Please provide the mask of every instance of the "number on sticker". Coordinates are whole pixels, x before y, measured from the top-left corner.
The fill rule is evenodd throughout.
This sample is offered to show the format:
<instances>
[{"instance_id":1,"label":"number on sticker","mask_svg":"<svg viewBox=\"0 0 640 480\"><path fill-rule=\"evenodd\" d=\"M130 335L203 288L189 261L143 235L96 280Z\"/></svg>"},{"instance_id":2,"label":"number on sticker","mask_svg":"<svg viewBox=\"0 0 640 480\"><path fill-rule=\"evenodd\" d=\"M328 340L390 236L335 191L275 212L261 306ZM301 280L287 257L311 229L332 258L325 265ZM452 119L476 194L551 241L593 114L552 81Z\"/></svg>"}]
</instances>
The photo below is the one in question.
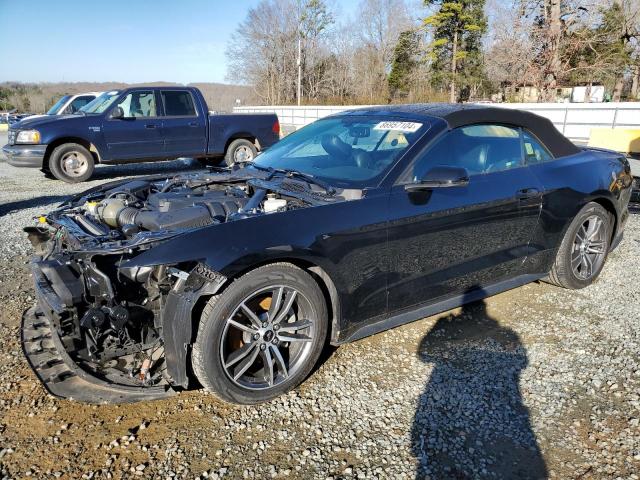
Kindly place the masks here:
<instances>
[{"instance_id":1,"label":"number on sticker","mask_svg":"<svg viewBox=\"0 0 640 480\"><path fill-rule=\"evenodd\" d=\"M422 127L422 123L411 122L389 121L377 123L373 130L390 130L403 132L407 133L411 133L415 132Z\"/></svg>"}]
</instances>

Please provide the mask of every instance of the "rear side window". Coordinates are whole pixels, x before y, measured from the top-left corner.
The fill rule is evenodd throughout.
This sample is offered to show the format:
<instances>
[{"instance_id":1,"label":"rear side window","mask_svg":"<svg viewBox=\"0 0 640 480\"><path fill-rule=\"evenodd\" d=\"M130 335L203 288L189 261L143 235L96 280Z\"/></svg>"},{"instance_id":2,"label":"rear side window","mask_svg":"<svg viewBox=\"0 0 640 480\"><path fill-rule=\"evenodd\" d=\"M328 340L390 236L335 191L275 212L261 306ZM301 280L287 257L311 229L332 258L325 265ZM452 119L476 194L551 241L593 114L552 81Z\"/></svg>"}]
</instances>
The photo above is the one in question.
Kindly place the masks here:
<instances>
[{"instance_id":1,"label":"rear side window","mask_svg":"<svg viewBox=\"0 0 640 480\"><path fill-rule=\"evenodd\" d=\"M177 91L172 90L168 91L161 91L161 94L164 105L166 116L196 116L196 111L191 93L187 91Z\"/></svg>"},{"instance_id":2,"label":"rear side window","mask_svg":"<svg viewBox=\"0 0 640 480\"><path fill-rule=\"evenodd\" d=\"M520 139L520 129L501 125L489 125L483 124L463 127L455 129L444 136L415 163L412 177L414 182L424 177L428 170L438 165L460 167L465 168L470 175L490 173L521 167L523 163L522 158L522 149Z\"/></svg>"},{"instance_id":3,"label":"rear side window","mask_svg":"<svg viewBox=\"0 0 640 480\"><path fill-rule=\"evenodd\" d=\"M553 156L549 152L536 138L526 131L523 131L523 143L525 163L529 165L553 160Z\"/></svg>"}]
</instances>

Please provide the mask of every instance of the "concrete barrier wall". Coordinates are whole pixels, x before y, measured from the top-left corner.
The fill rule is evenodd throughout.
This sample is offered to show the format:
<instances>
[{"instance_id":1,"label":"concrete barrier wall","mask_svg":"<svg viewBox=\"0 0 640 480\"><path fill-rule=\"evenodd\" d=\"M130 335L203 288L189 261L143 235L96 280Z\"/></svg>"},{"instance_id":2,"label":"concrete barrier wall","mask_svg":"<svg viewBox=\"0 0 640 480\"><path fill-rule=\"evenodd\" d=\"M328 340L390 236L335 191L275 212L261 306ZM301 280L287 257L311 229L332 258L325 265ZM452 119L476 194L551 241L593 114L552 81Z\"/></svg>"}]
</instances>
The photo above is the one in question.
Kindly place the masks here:
<instances>
[{"instance_id":1,"label":"concrete barrier wall","mask_svg":"<svg viewBox=\"0 0 640 480\"><path fill-rule=\"evenodd\" d=\"M572 140L578 142L587 142L592 128L640 128L640 102L621 102L619 103L586 103L582 104L560 103L519 103L489 104L493 106L504 108L518 108L532 112L551 120L560 132ZM349 109L367 107L359 104L359 106L246 106L233 108L235 112L242 113L272 112L277 114L284 131L288 132L299 128L323 117Z\"/></svg>"}]
</instances>

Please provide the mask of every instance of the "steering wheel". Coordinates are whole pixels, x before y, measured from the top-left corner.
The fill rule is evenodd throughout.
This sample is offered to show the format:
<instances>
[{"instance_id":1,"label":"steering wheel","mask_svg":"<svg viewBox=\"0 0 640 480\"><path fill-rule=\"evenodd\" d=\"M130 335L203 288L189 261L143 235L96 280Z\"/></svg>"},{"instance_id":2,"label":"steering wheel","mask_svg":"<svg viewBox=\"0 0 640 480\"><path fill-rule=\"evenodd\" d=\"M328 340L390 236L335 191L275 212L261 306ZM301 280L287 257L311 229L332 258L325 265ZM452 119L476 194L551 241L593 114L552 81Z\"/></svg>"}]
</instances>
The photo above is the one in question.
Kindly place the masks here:
<instances>
[{"instance_id":1,"label":"steering wheel","mask_svg":"<svg viewBox=\"0 0 640 480\"><path fill-rule=\"evenodd\" d=\"M326 134L322 136L321 143L322 148L331 156L336 157L342 159L346 159L350 157L352 152L352 147L348 144L341 140L337 135L330 134Z\"/></svg>"}]
</instances>

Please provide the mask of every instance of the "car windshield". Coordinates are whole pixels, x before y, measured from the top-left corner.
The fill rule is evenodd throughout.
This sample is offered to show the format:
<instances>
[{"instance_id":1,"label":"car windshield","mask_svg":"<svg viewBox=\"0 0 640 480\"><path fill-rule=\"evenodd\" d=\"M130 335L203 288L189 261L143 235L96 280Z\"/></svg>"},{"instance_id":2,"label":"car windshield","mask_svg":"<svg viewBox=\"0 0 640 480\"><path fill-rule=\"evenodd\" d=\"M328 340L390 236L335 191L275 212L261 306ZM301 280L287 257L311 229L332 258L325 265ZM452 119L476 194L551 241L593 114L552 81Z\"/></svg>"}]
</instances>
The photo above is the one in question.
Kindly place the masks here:
<instances>
[{"instance_id":1,"label":"car windshield","mask_svg":"<svg viewBox=\"0 0 640 480\"><path fill-rule=\"evenodd\" d=\"M309 174L330 184L345 188L362 188L376 184L407 148L416 142L429 127L428 123L378 116L340 116L319 120L291 134L257 157L254 163L258 168L267 168L293 170Z\"/></svg>"},{"instance_id":2,"label":"car windshield","mask_svg":"<svg viewBox=\"0 0 640 480\"><path fill-rule=\"evenodd\" d=\"M56 102L46 113L48 115L56 115L60 109L71 97L70 95L65 95Z\"/></svg>"},{"instance_id":3,"label":"car windshield","mask_svg":"<svg viewBox=\"0 0 640 480\"><path fill-rule=\"evenodd\" d=\"M119 95L119 91L110 91L102 94L81 108L79 110L89 114L98 114L102 113L109 108L118 97Z\"/></svg>"}]
</instances>

